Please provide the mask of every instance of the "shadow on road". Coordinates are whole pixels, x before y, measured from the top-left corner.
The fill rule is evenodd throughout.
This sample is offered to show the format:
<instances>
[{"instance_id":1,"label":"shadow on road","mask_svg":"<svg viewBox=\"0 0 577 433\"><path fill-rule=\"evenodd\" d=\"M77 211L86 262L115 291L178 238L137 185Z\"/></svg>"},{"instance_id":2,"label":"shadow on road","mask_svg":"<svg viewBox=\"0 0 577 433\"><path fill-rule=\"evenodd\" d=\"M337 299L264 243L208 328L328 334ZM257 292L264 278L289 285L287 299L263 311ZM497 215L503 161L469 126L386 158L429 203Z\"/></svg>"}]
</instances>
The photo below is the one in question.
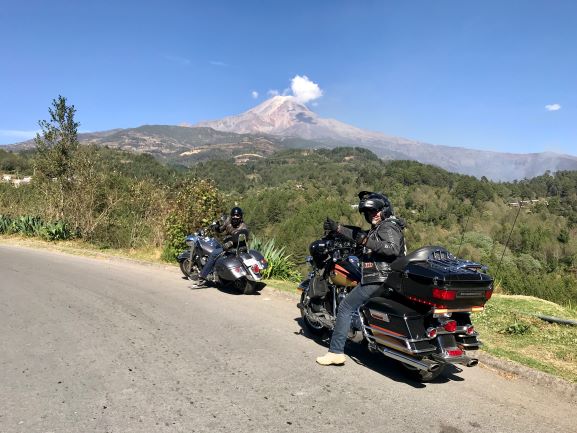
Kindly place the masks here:
<instances>
[{"instance_id":1,"label":"shadow on road","mask_svg":"<svg viewBox=\"0 0 577 433\"><path fill-rule=\"evenodd\" d=\"M249 296L259 296L261 295L260 291L266 286L266 283L258 282L256 290L252 295L245 295L235 288L232 284L227 285L215 284L210 282L206 285L200 286L195 286L195 284L189 285L190 290L217 290L223 293L238 296L236 295Z\"/></svg>"},{"instance_id":2,"label":"shadow on road","mask_svg":"<svg viewBox=\"0 0 577 433\"><path fill-rule=\"evenodd\" d=\"M415 388L424 388L428 385L447 383L451 381L463 381L466 380L456 374L462 371L459 367L452 365L448 365L440 376L428 383L423 383L413 380L404 373L403 368L398 361L388 358L380 354L370 352L365 343L355 343L347 341L345 348L345 353L356 363L372 370L397 382L406 384ZM299 324L301 330L295 334L301 335L314 341L327 350L330 342L330 332L322 336L317 336L306 331L301 317L293 319ZM319 352L319 356L323 354Z\"/></svg>"}]
</instances>

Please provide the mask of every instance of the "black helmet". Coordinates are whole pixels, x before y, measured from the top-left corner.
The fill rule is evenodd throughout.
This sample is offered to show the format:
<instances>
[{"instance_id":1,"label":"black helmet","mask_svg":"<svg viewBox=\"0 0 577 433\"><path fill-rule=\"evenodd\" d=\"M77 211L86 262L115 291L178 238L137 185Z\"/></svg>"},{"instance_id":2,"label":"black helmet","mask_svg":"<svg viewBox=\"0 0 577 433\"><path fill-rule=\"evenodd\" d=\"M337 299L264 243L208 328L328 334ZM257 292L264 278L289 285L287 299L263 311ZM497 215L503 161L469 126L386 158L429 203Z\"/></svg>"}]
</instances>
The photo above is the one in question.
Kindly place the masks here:
<instances>
[{"instance_id":1,"label":"black helmet","mask_svg":"<svg viewBox=\"0 0 577 433\"><path fill-rule=\"evenodd\" d=\"M367 222L371 223L371 213L378 212L380 211L382 219L390 217L393 213L392 205L386 196L380 193L365 191L361 191L358 195L360 200L358 209L359 213L363 213Z\"/></svg>"},{"instance_id":2,"label":"black helmet","mask_svg":"<svg viewBox=\"0 0 577 433\"><path fill-rule=\"evenodd\" d=\"M239 207L233 207L231 210L230 214L231 222L232 226L236 228L237 227L242 223L243 219L243 212L241 208Z\"/></svg>"}]
</instances>

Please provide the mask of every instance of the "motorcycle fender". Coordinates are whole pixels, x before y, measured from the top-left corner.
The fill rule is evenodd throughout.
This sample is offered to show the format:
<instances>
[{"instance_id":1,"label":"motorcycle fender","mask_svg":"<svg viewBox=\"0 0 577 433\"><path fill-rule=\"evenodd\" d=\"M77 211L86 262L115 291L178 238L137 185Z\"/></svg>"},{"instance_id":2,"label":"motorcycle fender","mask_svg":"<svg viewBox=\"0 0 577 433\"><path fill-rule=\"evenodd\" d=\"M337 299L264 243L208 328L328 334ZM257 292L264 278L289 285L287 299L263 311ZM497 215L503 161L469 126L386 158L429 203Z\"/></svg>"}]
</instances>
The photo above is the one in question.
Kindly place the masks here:
<instances>
[{"instance_id":1,"label":"motorcycle fender","mask_svg":"<svg viewBox=\"0 0 577 433\"><path fill-rule=\"evenodd\" d=\"M246 271L240 260L235 256L231 257L223 257L217 260L215 267L215 271L219 278L224 280L233 281L237 279L247 275Z\"/></svg>"},{"instance_id":2,"label":"motorcycle fender","mask_svg":"<svg viewBox=\"0 0 577 433\"><path fill-rule=\"evenodd\" d=\"M185 260L190 258L190 250L185 250L178 255L177 259L179 263Z\"/></svg>"}]
</instances>

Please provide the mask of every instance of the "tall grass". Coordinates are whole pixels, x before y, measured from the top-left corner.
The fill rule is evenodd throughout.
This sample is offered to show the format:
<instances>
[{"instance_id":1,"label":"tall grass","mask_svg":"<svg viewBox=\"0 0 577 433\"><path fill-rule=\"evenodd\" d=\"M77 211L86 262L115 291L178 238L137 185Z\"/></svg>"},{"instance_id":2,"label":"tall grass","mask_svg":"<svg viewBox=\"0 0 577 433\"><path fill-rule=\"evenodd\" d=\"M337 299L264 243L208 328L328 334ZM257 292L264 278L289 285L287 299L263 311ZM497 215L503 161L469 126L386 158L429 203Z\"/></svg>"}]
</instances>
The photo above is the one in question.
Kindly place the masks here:
<instances>
[{"instance_id":1,"label":"tall grass","mask_svg":"<svg viewBox=\"0 0 577 433\"><path fill-rule=\"evenodd\" d=\"M275 279L298 282L302 279L302 275L297 269L295 265L290 258L290 255L285 253L285 247L278 247L275 243L275 239L271 239L265 242L258 238L254 237L249 241L249 248L257 250L262 253L268 262L268 266L262 273L264 278Z\"/></svg>"}]
</instances>

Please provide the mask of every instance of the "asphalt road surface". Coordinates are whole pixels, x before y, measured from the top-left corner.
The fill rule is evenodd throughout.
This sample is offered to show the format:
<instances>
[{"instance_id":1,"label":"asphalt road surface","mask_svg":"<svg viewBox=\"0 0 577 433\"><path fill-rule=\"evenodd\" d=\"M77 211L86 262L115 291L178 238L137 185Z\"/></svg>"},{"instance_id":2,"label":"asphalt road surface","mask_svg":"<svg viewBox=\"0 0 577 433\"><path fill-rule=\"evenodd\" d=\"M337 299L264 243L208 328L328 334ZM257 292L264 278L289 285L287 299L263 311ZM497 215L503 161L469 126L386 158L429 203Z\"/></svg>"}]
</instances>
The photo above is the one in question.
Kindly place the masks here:
<instances>
[{"instance_id":1,"label":"asphalt road surface","mask_svg":"<svg viewBox=\"0 0 577 433\"><path fill-rule=\"evenodd\" d=\"M215 289L192 289L189 281L183 280L177 268L137 264L121 260L99 259L0 245L0 433L117 432L433 432L438 433L481 432L577 432L577 403L540 386L502 375L480 366L446 374L436 382L423 385L406 380L394 362L353 347L344 367L320 367L313 360L328 349L300 332L299 315L294 298L266 289L259 296L244 296Z\"/></svg>"}]
</instances>

